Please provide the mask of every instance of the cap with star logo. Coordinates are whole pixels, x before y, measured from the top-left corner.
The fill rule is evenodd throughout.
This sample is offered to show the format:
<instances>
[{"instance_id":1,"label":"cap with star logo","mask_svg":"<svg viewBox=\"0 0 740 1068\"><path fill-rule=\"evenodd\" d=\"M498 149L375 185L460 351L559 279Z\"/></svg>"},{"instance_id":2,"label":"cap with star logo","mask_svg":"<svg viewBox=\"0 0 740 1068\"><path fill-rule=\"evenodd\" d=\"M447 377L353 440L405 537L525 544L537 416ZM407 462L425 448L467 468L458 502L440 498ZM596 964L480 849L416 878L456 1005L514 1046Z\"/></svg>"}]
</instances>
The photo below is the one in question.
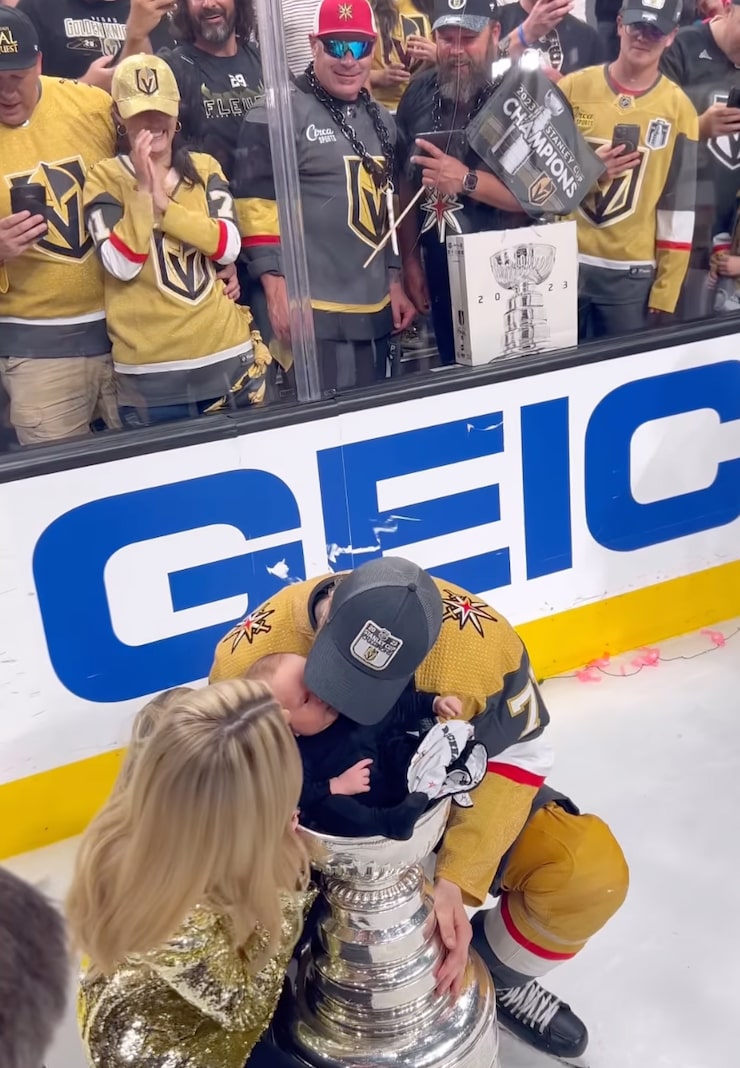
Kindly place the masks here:
<instances>
[{"instance_id":1,"label":"cap with star logo","mask_svg":"<svg viewBox=\"0 0 740 1068\"><path fill-rule=\"evenodd\" d=\"M304 683L308 689L343 715L359 724L372 725L380 722L395 704L438 638L442 624L443 608L442 597L431 577L413 562L398 557L383 557L362 565L346 576L336 589L327 621L319 631L307 658Z\"/></svg>"},{"instance_id":2,"label":"cap with star logo","mask_svg":"<svg viewBox=\"0 0 740 1068\"><path fill-rule=\"evenodd\" d=\"M320 37L369 38L376 39L378 31L372 7L366 0L323 0L316 12L313 35Z\"/></svg>"},{"instance_id":3,"label":"cap with star logo","mask_svg":"<svg viewBox=\"0 0 740 1068\"><path fill-rule=\"evenodd\" d=\"M27 70L35 65L40 53L38 36L35 27L28 17L14 8L3 5L0 9L0 72Z\"/></svg>"},{"instance_id":4,"label":"cap with star logo","mask_svg":"<svg viewBox=\"0 0 740 1068\"><path fill-rule=\"evenodd\" d=\"M625 0L620 13L623 24L627 25L641 23L655 26L664 36L668 36L680 23L683 6L682 0Z\"/></svg>"},{"instance_id":5,"label":"cap with star logo","mask_svg":"<svg viewBox=\"0 0 740 1068\"><path fill-rule=\"evenodd\" d=\"M488 27L492 21L497 21L497 5L496 0L435 0L433 31L446 27L455 27L479 33Z\"/></svg>"}]
</instances>

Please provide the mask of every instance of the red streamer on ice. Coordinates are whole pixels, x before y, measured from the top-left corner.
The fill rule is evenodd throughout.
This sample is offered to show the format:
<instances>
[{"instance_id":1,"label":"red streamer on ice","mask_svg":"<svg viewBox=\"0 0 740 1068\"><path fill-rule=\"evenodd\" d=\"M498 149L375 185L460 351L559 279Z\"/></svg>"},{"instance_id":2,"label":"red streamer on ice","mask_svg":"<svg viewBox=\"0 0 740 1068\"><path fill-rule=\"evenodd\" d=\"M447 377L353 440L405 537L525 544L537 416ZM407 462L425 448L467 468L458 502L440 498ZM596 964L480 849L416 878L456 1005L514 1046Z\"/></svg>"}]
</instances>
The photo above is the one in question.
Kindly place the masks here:
<instances>
[{"instance_id":1,"label":"red streamer on ice","mask_svg":"<svg viewBox=\"0 0 740 1068\"><path fill-rule=\"evenodd\" d=\"M701 634L709 638L714 645L719 648L724 647L726 643L726 638L723 633L715 630L707 629L701 631Z\"/></svg>"}]
</instances>

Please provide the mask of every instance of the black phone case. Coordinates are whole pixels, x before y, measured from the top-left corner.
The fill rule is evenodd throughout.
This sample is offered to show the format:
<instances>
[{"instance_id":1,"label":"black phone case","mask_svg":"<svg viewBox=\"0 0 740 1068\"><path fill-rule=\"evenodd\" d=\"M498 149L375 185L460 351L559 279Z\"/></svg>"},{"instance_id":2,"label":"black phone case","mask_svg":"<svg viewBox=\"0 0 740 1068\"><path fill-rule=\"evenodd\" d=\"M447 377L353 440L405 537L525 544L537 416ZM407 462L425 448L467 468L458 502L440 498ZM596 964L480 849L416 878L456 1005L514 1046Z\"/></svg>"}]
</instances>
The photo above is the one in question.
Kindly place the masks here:
<instances>
[{"instance_id":1,"label":"black phone case","mask_svg":"<svg viewBox=\"0 0 740 1068\"><path fill-rule=\"evenodd\" d=\"M10 191L10 196L11 212L15 214L26 210L30 211L33 215L43 215L46 219L47 209L45 196L42 200L41 193L26 186L13 186Z\"/></svg>"}]
</instances>

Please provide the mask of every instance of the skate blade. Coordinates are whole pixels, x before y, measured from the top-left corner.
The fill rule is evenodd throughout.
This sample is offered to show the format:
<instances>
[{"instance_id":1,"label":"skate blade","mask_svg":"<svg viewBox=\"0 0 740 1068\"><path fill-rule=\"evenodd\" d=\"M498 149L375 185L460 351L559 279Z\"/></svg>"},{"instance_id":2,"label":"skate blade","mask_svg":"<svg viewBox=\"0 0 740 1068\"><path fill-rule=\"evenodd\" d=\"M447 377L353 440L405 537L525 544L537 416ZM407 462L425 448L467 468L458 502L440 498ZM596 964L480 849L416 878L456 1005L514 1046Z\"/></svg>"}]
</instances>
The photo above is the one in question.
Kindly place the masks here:
<instances>
[{"instance_id":1,"label":"skate blade","mask_svg":"<svg viewBox=\"0 0 740 1068\"><path fill-rule=\"evenodd\" d=\"M559 1064L573 1068L590 1068L589 1061L583 1057L565 1058L535 1048L527 1043L517 1035L508 1029L503 1021L498 1020L500 1036L500 1068L553 1068L553 1065Z\"/></svg>"}]
</instances>

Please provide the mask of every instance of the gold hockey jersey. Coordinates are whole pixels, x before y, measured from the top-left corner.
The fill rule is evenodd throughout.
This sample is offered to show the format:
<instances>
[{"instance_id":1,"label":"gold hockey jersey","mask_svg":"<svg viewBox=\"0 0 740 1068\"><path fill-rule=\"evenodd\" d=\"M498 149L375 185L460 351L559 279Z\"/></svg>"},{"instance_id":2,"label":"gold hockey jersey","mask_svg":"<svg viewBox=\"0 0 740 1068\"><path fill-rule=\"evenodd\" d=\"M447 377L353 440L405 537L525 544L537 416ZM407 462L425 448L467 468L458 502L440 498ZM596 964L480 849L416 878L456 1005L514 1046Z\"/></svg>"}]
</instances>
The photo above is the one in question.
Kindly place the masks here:
<instances>
[{"instance_id":1,"label":"gold hockey jersey","mask_svg":"<svg viewBox=\"0 0 740 1068\"><path fill-rule=\"evenodd\" d=\"M111 99L105 92L92 86L41 76L39 100L27 124L19 127L0 126L0 159L3 165L0 180L0 219L11 215L11 188L31 182L45 186L48 231L31 249L0 267L0 356L51 357L95 355L110 351L105 326L102 273L83 217L83 189L89 167L115 152L115 132L111 114Z\"/></svg>"},{"instance_id":2,"label":"gold hockey jersey","mask_svg":"<svg viewBox=\"0 0 740 1068\"><path fill-rule=\"evenodd\" d=\"M694 225L698 120L694 107L682 90L661 74L650 90L637 94L624 93L610 81L606 65L571 73L557 84L571 104L579 130L594 149L611 144L616 124L639 125L639 166L612 180L605 176L577 210L579 262L616 271L639 267L654 267L656 271L649 302L652 308L669 313L674 312L688 265Z\"/></svg>"},{"instance_id":3,"label":"gold hockey jersey","mask_svg":"<svg viewBox=\"0 0 740 1068\"><path fill-rule=\"evenodd\" d=\"M532 673L526 648L508 622L489 605L454 584L434 578L443 601L443 623L437 642L415 674L416 687L425 693L454 694L462 699L464 719L475 720L476 739L486 746L489 758L487 776L473 794L473 808L454 807L437 860L436 875L458 884L469 903L483 903L500 861L525 824L535 796L550 769L550 747L543 734L550 717ZM275 652L291 652L307 657L315 636L312 606L316 591L322 591L335 576L330 575L287 586L252 612L217 644L210 682L240 676L262 656Z\"/></svg>"},{"instance_id":4,"label":"gold hockey jersey","mask_svg":"<svg viewBox=\"0 0 740 1068\"><path fill-rule=\"evenodd\" d=\"M156 226L151 196L138 190L133 166L127 155L105 160L91 169L85 189L85 219L105 268L105 306L116 371L130 384L134 379L139 396L150 403L176 403L220 397L253 363L250 310L229 300L216 276L217 264L235 261L241 245L230 189L217 162L208 155L193 152L192 159L203 184L190 185L181 180L172 193L167 211Z\"/></svg>"},{"instance_id":5,"label":"gold hockey jersey","mask_svg":"<svg viewBox=\"0 0 740 1068\"><path fill-rule=\"evenodd\" d=\"M431 25L428 17L419 10L412 0L396 0L395 6L397 14L395 23L390 35L390 49L386 50L382 35L378 35L373 55L372 71L381 71L392 65L403 65L412 75L421 67L421 63L412 59L407 50L409 36L418 36L431 38ZM396 112L407 84L398 83L392 86L371 89L373 97L391 112Z\"/></svg>"}]
</instances>

